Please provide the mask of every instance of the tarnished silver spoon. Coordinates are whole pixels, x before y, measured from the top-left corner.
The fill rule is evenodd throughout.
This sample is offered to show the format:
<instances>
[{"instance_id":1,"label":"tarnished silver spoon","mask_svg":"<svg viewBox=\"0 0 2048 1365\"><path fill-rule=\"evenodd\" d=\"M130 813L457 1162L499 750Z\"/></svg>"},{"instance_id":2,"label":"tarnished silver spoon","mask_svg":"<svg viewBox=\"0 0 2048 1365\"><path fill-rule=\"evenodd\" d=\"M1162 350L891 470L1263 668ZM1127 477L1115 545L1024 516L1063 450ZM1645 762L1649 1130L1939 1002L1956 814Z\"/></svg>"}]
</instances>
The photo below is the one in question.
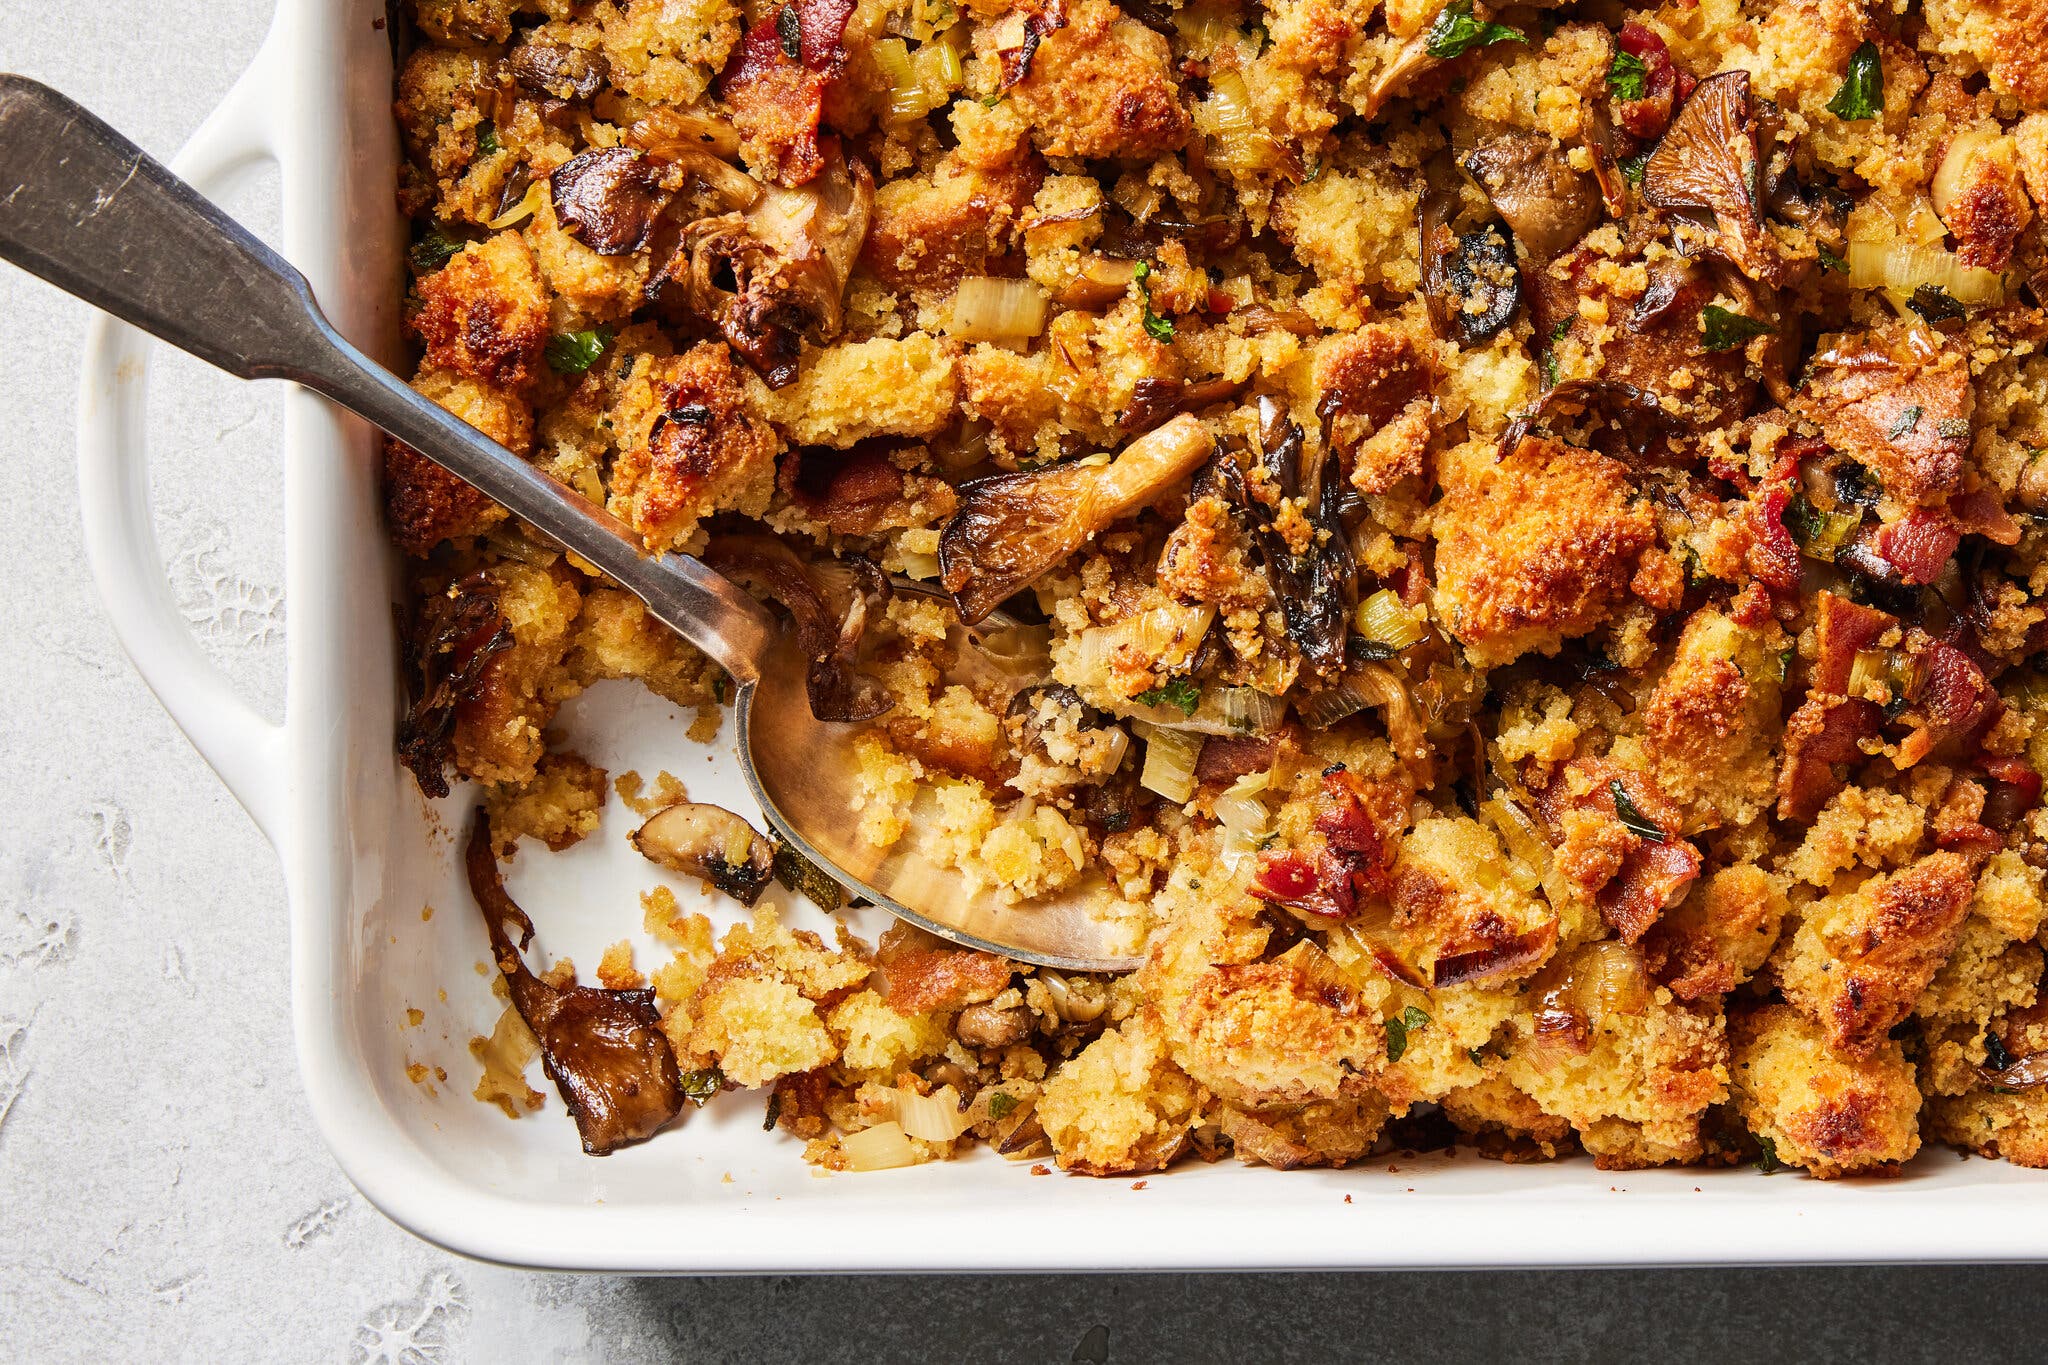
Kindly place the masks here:
<instances>
[{"instance_id":1,"label":"tarnished silver spoon","mask_svg":"<svg viewBox=\"0 0 2048 1365\"><path fill-rule=\"evenodd\" d=\"M851 805L858 766L852 748L861 727L820 722L812 717L804 682L808 663L789 634L748 594L689 555L648 556L629 528L426 399L342 338L325 319L301 273L105 123L59 93L21 76L0 74L0 257L238 378L284 378L317 392L413 447L642 599L654 615L725 668L737 684L738 757L766 818L794 848L858 895L949 940L1059 969L1117 971L1136 966L1088 909L1092 885L1015 906L971 888L959 874L932 861L921 829L886 850L863 841Z\"/></svg>"}]
</instances>

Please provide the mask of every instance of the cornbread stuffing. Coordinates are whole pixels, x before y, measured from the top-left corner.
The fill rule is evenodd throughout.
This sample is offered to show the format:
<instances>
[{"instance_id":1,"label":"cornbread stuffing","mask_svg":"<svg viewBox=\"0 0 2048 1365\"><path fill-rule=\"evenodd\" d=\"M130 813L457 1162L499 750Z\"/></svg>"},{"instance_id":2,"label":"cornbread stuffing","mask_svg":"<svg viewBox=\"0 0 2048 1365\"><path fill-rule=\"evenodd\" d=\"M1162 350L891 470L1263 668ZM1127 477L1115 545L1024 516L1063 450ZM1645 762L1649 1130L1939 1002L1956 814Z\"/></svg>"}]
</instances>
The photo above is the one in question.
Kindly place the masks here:
<instances>
[{"instance_id":1,"label":"cornbread stuffing","mask_svg":"<svg viewBox=\"0 0 2048 1365\"><path fill-rule=\"evenodd\" d=\"M909 841L1022 917L1044 896L1089 896L1143 962L1122 977L1035 969L895 926L873 943L788 922L791 892L838 910L838 884L732 812L694 803L671 775L608 777L550 730L561 704L600 680L634 678L714 732L729 680L629 595L394 439L383 457L390 533L410 563L400 753L430 796L470 778L481 805L467 859L509 1005L484 1039L476 1097L517 1117L543 1105L524 1072L540 1058L593 1154L647 1137L722 1090L750 1090L813 1164L860 1172L953 1158L975 1145L1079 1174L1125 1176L1227 1158L1285 1169L1367 1162L1430 1124L1491 1159L1797 1167L1819 1178L1893 1173L1929 1142L2048 1168L2048 994L2041 990L2048 816L2048 62L2041 0L1672 0L1656 7L1214 0L413 0L397 92L416 388L665 552L697 554L794 618L818 718L862 726L848 827L878 850ZM496 879L499 861L584 840L624 806L641 852L685 881L653 885L588 984L525 966L532 925Z\"/></svg>"}]
</instances>

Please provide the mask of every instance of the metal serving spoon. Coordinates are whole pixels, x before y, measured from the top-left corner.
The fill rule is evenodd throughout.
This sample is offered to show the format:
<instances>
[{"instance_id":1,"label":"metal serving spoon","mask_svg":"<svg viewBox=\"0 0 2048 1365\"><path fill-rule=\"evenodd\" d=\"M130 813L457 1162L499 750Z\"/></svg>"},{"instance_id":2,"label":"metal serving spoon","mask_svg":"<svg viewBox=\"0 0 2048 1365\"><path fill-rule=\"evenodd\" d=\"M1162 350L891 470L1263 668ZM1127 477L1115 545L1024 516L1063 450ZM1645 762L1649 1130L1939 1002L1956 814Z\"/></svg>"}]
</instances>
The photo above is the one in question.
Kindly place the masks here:
<instances>
[{"instance_id":1,"label":"metal serving spoon","mask_svg":"<svg viewBox=\"0 0 2048 1365\"><path fill-rule=\"evenodd\" d=\"M1128 970L1136 965L1086 909L1092 886L1016 906L971 890L958 872L938 866L927 854L930 831L915 829L886 851L862 840L850 804L858 767L852 748L861 728L814 720L805 689L806 660L788 633L751 596L689 555L647 556L629 528L420 395L341 337L325 319L300 273L153 159L73 101L27 78L0 73L0 257L239 378L284 378L321 394L426 455L642 599L657 618L720 664L735 679L739 759L767 820L799 851L858 895L950 940L1027 962L1071 970Z\"/></svg>"}]
</instances>

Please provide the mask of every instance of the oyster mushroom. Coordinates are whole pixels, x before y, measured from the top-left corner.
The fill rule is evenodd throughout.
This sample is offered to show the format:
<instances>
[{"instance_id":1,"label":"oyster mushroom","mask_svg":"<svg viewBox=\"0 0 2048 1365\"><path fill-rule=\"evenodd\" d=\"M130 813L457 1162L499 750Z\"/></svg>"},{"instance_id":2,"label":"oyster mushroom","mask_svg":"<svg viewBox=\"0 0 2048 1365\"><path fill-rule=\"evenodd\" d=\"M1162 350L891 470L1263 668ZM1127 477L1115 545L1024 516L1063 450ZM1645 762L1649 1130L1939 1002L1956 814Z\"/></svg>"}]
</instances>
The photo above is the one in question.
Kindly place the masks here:
<instances>
[{"instance_id":1,"label":"oyster mushroom","mask_svg":"<svg viewBox=\"0 0 2048 1365\"><path fill-rule=\"evenodd\" d=\"M652 862L676 872L697 877L750 908L773 877L773 848L768 840L760 836L744 818L715 804L678 801L655 814L630 836L633 847Z\"/></svg>"},{"instance_id":2,"label":"oyster mushroom","mask_svg":"<svg viewBox=\"0 0 2048 1365\"><path fill-rule=\"evenodd\" d=\"M1760 216L1762 168L1748 71L1737 69L1701 80L1646 163L1642 189L1646 203L1665 210L1692 209L1710 212L1718 229L1718 250L1751 280L1773 282L1778 266Z\"/></svg>"},{"instance_id":3,"label":"oyster mushroom","mask_svg":"<svg viewBox=\"0 0 2048 1365\"><path fill-rule=\"evenodd\" d=\"M1545 134L1510 132L1485 140L1465 156L1461 164L1479 185L1530 259L1546 264L1580 240L1601 218L1601 196L1591 178L1570 168L1561 149Z\"/></svg>"},{"instance_id":4,"label":"oyster mushroom","mask_svg":"<svg viewBox=\"0 0 2048 1365\"><path fill-rule=\"evenodd\" d=\"M693 315L716 328L772 389L795 381L803 340L822 342L837 334L842 322L844 289L869 227L874 197L873 176L859 160L835 155L825 172L801 189L769 187L745 210L700 220L686 227L677 246L648 282L647 296L671 310Z\"/></svg>"},{"instance_id":5,"label":"oyster mushroom","mask_svg":"<svg viewBox=\"0 0 2048 1365\"><path fill-rule=\"evenodd\" d=\"M942 583L954 598L962 623L973 624L1068 556L1099 531L1155 499L1195 470L1212 451L1214 440L1199 420L1185 413L1133 441L1108 464L1074 461L1031 471L993 476L962 486L960 507L942 533L939 549Z\"/></svg>"},{"instance_id":6,"label":"oyster mushroom","mask_svg":"<svg viewBox=\"0 0 2048 1365\"><path fill-rule=\"evenodd\" d=\"M715 538L702 555L708 565L766 594L788 610L809 663L806 680L807 696L814 718L835 723L871 720L889 710L894 702L885 688L857 669L859 646L866 627L868 597L872 594L885 603L889 595L888 579L869 560L855 554L827 565L808 565L789 547L770 535L738 535Z\"/></svg>"},{"instance_id":7,"label":"oyster mushroom","mask_svg":"<svg viewBox=\"0 0 2048 1365\"><path fill-rule=\"evenodd\" d=\"M521 956L534 931L530 919L505 891L494 854L488 817L479 811L466 852L466 868L472 892L484 916L496 963L507 981L513 1005L537 1038L545 1068L575 1121L585 1153L599 1156L651 1136L678 1115L685 1094L672 1048L663 1032L651 989L618 991L580 986L558 988L532 974Z\"/></svg>"},{"instance_id":8,"label":"oyster mushroom","mask_svg":"<svg viewBox=\"0 0 2048 1365\"><path fill-rule=\"evenodd\" d=\"M600 255L619 255L637 250L645 244L668 197L659 185L655 165L635 149L615 145L583 152L556 169L550 178L554 211L566 230Z\"/></svg>"},{"instance_id":9,"label":"oyster mushroom","mask_svg":"<svg viewBox=\"0 0 2048 1365\"><path fill-rule=\"evenodd\" d=\"M1304 496L1306 514L1315 531L1308 549L1299 556L1269 524L1260 538L1269 582L1284 618L1287 635L1300 651L1307 672L1331 680L1344 670L1350 601L1355 584L1356 569L1338 512L1345 487L1339 452L1327 442L1324 460L1314 474L1302 467L1306 458L1302 431L1278 400L1266 395L1259 399L1261 460L1273 482L1285 497Z\"/></svg>"}]
</instances>

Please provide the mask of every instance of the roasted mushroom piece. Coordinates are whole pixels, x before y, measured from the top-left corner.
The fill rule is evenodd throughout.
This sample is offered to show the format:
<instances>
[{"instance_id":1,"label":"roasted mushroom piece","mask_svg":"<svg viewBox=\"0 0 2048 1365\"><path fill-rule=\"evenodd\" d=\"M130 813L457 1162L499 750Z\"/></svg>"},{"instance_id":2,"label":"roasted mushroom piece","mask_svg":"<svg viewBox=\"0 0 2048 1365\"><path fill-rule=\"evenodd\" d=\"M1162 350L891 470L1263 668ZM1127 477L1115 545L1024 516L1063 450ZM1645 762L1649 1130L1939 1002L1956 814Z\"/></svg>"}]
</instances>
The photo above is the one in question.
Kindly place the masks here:
<instances>
[{"instance_id":1,"label":"roasted mushroom piece","mask_svg":"<svg viewBox=\"0 0 2048 1365\"><path fill-rule=\"evenodd\" d=\"M556 169L550 178L553 208L564 229L600 255L619 255L637 250L646 243L667 200L652 162L637 150L616 145L583 152Z\"/></svg>"},{"instance_id":2,"label":"roasted mushroom piece","mask_svg":"<svg viewBox=\"0 0 2048 1365\"><path fill-rule=\"evenodd\" d=\"M1779 264L1759 215L1763 173L1748 71L1736 69L1701 80L1646 163L1642 187L1645 202L1665 210L1701 209L1711 214L1718 230L1718 251L1753 281L1775 283Z\"/></svg>"},{"instance_id":3,"label":"roasted mushroom piece","mask_svg":"<svg viewBox=\"0 0 2048 1365\"><path fill-rule=\"evenodd\" d=\"M598 93L610 76L610 62L603 53L545 42L528 42L513 50L508 59L508 70L520 89L538 98L561 100L586 100Z\"/></svg>"},{"instance_id":4,"label":"roasted mushroom piece","mask_svg":"<svg viewBox=\"0 0 2048 1365\"><path fill-rule=\"evenodd\" d=\"M479 811L466 851L467 878L486 922L495 960L509 987L512 1003L539 1041L544 1066L575 1121L586 1154L597 1156L645 1139L676 1118L684 1098L682 1081L671 1046L662 1030L651 990L616 991L582 986L556 988L533 974L521 956L534 931L529 917L505 892L494 853L488 817ZM516 944L507 925L519 933Z\"/></svg>"},{"instance_id":5,"label":"roasted mushroom piece","mask_svg":"<svg viewBox=\"0 0 2048 1365\"><path fill-rule=\"evenodd\" d=\"M1487 139L1466 155L1461 164L1486 193L1495 211L1504 219L1522 249L1535 263L1547 263L1577 243L1601 219L1601 194L1591 178L1571 169L1564 150L1545 134L1510 132Z\"/></svg>"},{"instance_id":6,"label":"roasted mushroom piece","mask_svg":"<svg viewBox=\"0 0 2048 1365\"><path fill-rule=\"evenodd\" d=\"M827 341L841 330L844 289L868 230L874 197L873 177L863 162L834 154L824 173L800 190L769 187L748 209L691 223L647 284L647 296L670 312L692 315L715 327L771 388L781 388L795 380L803 340Z\"/></svg>"},{"instance_id":7,"label":"roasted mushroom piece","mask_svg":"<svg viewBox=\"0 0 2048 1365\"><path fill-rule=\"evenodd\" d=\"M698 877L745 906L753 906L773 876L773 848L769 841L758 834L744 818L715 804L680 802L660 810L630 836L634 848L651 861L676 872Z\"/></svg>"},{"instance_id":8,"label":"roasted mushroom piece","mask_svg":"<svg viewBox=\"0 0 2048 1365\"><path fill-rule=\"evenodd\" d=\"M1259 401L1261 463L1284 497L1302 496L1313 533L1307 550L1298 555L1269 523L1260 536L1269 584L1283 615L1287 635L1300 651L1306 672L1333 681L1345 668L1347 630L1357 571L1338 512L1346 486L1338 451L1326 442L1322 464L1312 471L1302 468L1306 457L1302 430L1277 399L1263 395Z\"/></svg>"},{"instance_id":9,"label":"roasted mushroom piece","mask_svg":"<svg viewBox=\"0 0 2048 1365\"><path fill-rule=\"evenodd\" d=\"M1074 461L1026 472L993 476L962 486L959 509L943 531L939 548L941 582L954 598L962 623L972 625L1080 547L1094 534L1164 494L1207 459L1215 443L1205 426L1185 413L1133 441L1110 462Z\"/></svg>"},{"instance_id":10,"label":"roasted mushroom piece","mask_svg":"<svg viewBox=\"0 0 2048 1365\"><path fill-rule=\"evenodd\" d=\"M1514 247L1498 224L1490 222L1460 236L1447 221L1443 197L1426 193L1419 212L1422 253L1422 284L1432 326L1436 334L1468 348L1484 342L1506 327L1521 302L1522 288Z\"/></svg>"},{"instance_id":11,"label":"roasted mushroom piece","mask_svg":"<svg viewBox=\"0 0 2048 1365\"><path fill-rule=\"evenodd\" d=\"M886 602L890 591L888 580L871 561L854 554L834 562L844 571L828 572L824 567L807 565L789 546L769 535L739 535L714 538L702 556L708 565L766 594L789 611L800 645L809 660L806 682L808 700L815 719L836 722L857 722L876 718L894 705L889 693L873 679L857 671L859 646L865 630L869 595Z\"/></svg>"},{"instance_id":12,"label":"roasted mushroom piece","mask_svg":"<svg viewBox=\"0 0 2048 1365\"><path fill-rule=\"evenodd\" d=\"M477 572L422 604L400 643L410 704L399 721L397 747L401 762L412 771L423 794L441 798L450 792L446 777L458 703L477 692L492 656L510 647L514 637L498 606L496 589L487 576Z\"/></svg>"}]
</instances>

